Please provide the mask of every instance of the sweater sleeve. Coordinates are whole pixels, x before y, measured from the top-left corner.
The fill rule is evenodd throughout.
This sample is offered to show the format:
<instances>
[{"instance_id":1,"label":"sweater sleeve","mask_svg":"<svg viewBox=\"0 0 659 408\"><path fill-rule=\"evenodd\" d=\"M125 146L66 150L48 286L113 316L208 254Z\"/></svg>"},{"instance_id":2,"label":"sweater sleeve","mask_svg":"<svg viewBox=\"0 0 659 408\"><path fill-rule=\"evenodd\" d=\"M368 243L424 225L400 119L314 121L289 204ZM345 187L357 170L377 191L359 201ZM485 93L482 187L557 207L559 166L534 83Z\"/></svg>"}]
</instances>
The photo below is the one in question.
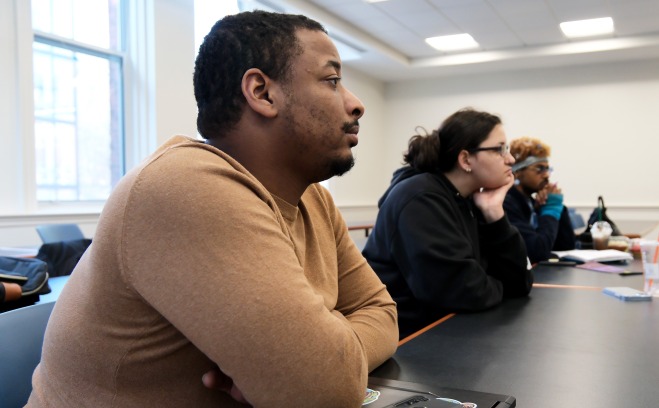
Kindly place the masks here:
<instances>
[{"instance_id":1,"label":"sweater sleeve","mask_svg":"<svg viewBox=\"0 0 659 408\"><path fill-rule=\"evenodd\" d=\"M416 196L403 207L397 222L397 230L391 242L391 250L406 281L415 298L431 307L447 310L481 310L497 304L501 301L504 293L503 283L493 276L487 274L474 255L476 249L471 239L461 215L453 210L447 198L441 195L430 193L424 193Z\"/></svg>"},{"instance_id":2,"label":"sweater sleeve","mask_svg":"<svg viewBox=\"0 0 659 408\"><path fill-rule=\"evenodd\" d=\"M398 334L396 305L387 291L385 286L380 280L360 252L349 235L346 224L328 192L323 189L334 228L338 259L338 297L336 309L345 319L363 346L368 364L369 372L381 364L395 352L398 340Z\"/></svg>"},{"instance_id":3,"label":"sweater sleeve","mask_svg":"<svg viewBox=\"0 0 659 408\"><path fill-rule=\"evenodd\" d=\"M319 406L330 407L358 407L362 402L369 368L392 352L391 334L381 337L395 322L391 311L392 305L365 267L354 259L346 259L342 266L341 289L354 284L353 293L340 300L341 312L327 308L322 295L311 286L301 255L305 250L293 244L284 222L267 192L249 175L226 166L218 167L214 155L200 155L192 160L188 157L163 163L156 161L146 168L132 189L125 212L121 246L123 274L134 290L233 380L253 407ZM379 348L373 344L381 340L387 344ZM379 330L372 330L377 324L384 324ZM347 245L342 237L343 251Z\"/></svg>"}]
</instances>

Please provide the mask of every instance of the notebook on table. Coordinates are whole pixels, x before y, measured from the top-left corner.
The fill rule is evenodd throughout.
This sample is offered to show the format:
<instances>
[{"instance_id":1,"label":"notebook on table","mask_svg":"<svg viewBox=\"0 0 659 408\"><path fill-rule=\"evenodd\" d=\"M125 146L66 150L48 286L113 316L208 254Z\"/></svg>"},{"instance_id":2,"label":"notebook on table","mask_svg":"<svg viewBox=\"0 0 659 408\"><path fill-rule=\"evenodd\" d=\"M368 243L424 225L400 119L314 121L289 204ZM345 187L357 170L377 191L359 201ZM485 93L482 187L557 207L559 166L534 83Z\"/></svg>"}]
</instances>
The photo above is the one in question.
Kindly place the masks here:
<instances>
[{"instance_id":1,"label":"notebook on table","mask_svg":"<svg viewBox=\"0 0 659 408\"><path fill-rule=\"evenodd\" d=\"M433 386L424 384L369 377L368 387L363 408L412 408L416 407L439 408L512 408L516 406L516 400L513 396Z\"/></svg>"},{"instance_id":2,"label":"notebook on table","mask_svg":"<svg viewBox=\"0 0 659 408\"><path fill-rule=\"evenodd\" d=\"M574 261L582 263L589 262L627 262L633 260L633 256L629 253L614 249L598 250L592 250L574 249L576 250L562 251L553 251L553 254L559 257L560 260Z\"/></svg>"}]
</instances>

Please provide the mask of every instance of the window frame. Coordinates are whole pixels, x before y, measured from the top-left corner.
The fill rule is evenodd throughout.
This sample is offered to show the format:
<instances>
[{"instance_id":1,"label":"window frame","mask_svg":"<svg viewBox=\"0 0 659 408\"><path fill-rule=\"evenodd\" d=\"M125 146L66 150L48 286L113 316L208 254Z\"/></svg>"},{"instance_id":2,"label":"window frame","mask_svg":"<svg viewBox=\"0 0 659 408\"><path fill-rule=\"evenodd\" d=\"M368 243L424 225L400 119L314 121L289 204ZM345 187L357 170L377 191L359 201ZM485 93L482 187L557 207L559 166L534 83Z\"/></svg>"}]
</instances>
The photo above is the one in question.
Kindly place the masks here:
<instances>
[{"instance_id":1,"label":"window frame","mask_svg":"<svg viewBox=\"0 0 659 408\"><path fill-rule=\"evenodd\" d=\"M11 91L15 104L8 117L14 114L14 122L4 129L16 135L7 143L8 155L18 159L3 167L11 180L0 184L11 201L0 207L0 215L99 214L106 200L82 201L37 201L35 143L34 84L33 77L33 45L36 41L49 45L104 58L120 58L122 109L120 124L123 134L123 174L138 163L156 147L154 96L149 88L154 82L155 74L153 46L154 42L153 23L154 1L143 2L123 1L120 26L123 45L123 50L118 51L81 43L70 39L32 29L31 2L23 0L12 0L2 5L0 11L10 11L15 36L6 53L15 55L12 78L15 86Z\"/></svg>"},{"instance_id":2,"label":"window frame","mask_svg":"<svg viewBox=\"0 0 659 408\"><path fill-rule=\"evenodd\" d=\"M33 41L32 45L39 44L56 48L60 50L77 53L98 58L111 63L117 63L119 67L119 87L118 124L120 144L120 166L118 178L121 178L126 172L125 149L126 135L124 119L126 107L125 109L124 81L125 71L124 67L126 58L125 54L122 50L118 51L95 46L84 43L37 30L33 30ZM57 206L74 204L93 205L98 205L106 200L39 200L37 196L37 206L55 205ZM121 37L120 41L123 45L125 39ZM36 148L36 140L33 146L34 151ZM122 10L120 16L126 15ZM35 189L39 188L36 181ZM125 36L121 32L120 36ZM123 27L123 20L121 24Z\"/></svg>"}]
</instances>

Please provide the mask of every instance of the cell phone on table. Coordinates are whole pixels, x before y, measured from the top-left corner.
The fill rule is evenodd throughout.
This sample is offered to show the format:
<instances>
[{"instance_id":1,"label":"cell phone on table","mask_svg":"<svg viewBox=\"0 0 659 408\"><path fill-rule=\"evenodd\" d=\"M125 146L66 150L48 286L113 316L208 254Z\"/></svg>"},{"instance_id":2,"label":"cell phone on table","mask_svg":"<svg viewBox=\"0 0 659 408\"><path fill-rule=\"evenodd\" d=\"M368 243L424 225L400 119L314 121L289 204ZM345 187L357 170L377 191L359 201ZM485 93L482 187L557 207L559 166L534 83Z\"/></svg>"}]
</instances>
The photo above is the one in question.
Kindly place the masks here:
<instances>
[{"instance_id":1,"label":"cell phone on table","mask_svg":"<svg viewBox=\"0 0 659 408\"><path fill-rule=\"evenodd\" d=\"M617 298L626 301L652 301L652 296L642 291L628 287L607 287L603 289L603 293Z\"/></svg>"}]
</instances>

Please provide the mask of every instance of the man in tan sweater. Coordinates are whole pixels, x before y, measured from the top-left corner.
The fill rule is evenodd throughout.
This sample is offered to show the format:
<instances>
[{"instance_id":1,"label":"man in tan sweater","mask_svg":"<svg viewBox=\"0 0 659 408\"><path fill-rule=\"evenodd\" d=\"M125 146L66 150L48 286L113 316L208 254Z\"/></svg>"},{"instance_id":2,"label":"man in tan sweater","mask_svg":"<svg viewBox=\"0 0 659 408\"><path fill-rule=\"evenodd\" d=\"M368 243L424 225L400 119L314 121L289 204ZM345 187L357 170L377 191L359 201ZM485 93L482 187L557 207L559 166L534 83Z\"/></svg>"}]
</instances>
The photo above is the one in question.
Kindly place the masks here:
<instances>
[{"instance_id":1,"label":"man in tan sweater","mask_svg":"<svg viewBox=\"0 0 659 408\"><path fill-rule=\"evenodd\" d=\"M398 339L395 304L350 238L345 223L327 191L316 183L349 170L353 163L351 148L357 144L358 120L365 111L360 101L342 85L340 56L321 25L302 16L255 12L228 16L216 24L206 38L196 61L194 84L199 111L197 123L205 142L180 136L170 139L142 164L127 174L107 201L92 244L79 263L56 304L46 332L42 359L34 374L29 407L234 407L243 401L255 407L359 407L364 397L368 372L392 356Z\"/></svg>"}]
</instances>

